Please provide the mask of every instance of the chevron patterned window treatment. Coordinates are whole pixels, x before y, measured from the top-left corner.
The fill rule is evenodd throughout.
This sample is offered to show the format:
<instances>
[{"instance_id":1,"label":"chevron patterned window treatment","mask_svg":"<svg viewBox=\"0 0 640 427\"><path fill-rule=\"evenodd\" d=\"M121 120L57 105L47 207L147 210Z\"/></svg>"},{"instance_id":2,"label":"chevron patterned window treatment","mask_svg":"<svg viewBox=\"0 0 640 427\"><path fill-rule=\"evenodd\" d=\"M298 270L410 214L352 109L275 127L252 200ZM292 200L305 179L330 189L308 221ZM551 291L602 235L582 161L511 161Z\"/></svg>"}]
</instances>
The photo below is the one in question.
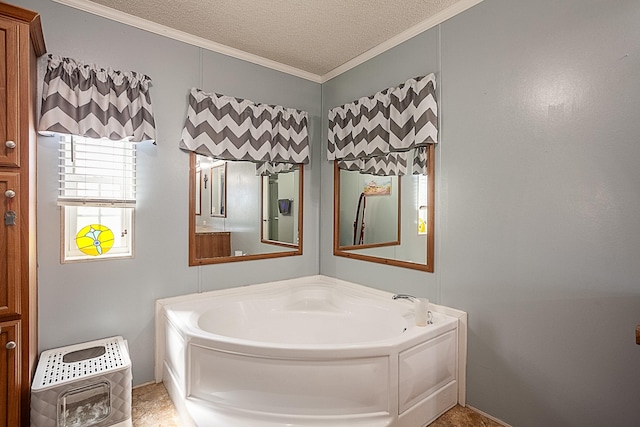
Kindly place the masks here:
<instances>
[{"instance_id":1,"label":"chevron patterned window treatment","mask_svg":"<svg viewBox=\"0 0 640 427\"><path fill-rule=\"evenodd\" d=\"M49 61L44 79L41 115L39 126L40 131L61 133L96 138L106 138L112 140L128 139L132 142L156 141L156 132L149 90L152 81L148 76L133 72L123 72L82 63L70 58L49 55Z\"/></svg>"},{"instance_id":2,"label":"chevron patterned window treatment","mask_svg":"<svg viewBox=\"0 0 640 427\"><path fill-rule=\"evenodd\" d=\"M427 174L427 145L437 143L438 134L437 107L435 92L436 83L434 73L429 75L410 79L397 87L386 89L368 97L331 109L328 115L329 122L327 155L329 160L337 160L339 168L377 175Z\"/></svg>"},{"instance_id":3,"label":"chevron patterned window treatment","mask_svg":"<svg viewBox=\"0 0 640 427\"><path fill-rule=\"evenodd\" d=\"M293 169L296 165L309 163L308 112L278 106L255 103L251 101L217 94L206 93L199 89L193 88L190 93L187 116L179 145L181 149L223 160L239 160L255 162L258 175L268 175Z\"/></svg>"}]
</instances>

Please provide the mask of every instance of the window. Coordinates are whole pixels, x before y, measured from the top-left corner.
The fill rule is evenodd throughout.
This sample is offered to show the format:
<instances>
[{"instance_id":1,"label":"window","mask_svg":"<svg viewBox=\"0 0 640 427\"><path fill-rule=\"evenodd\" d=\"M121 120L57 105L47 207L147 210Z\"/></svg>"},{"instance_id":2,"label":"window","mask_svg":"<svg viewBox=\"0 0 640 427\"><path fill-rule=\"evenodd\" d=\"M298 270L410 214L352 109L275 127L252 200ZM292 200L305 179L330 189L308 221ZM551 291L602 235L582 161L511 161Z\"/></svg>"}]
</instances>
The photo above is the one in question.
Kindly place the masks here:
<instances>
[{"instance_id":1,"label":"window","mask_svg":"<svg viewBox=\"0 0 640 427\"><path fill-rule=\"evenodd\" d=\"M428 184L428 176L424 175L413 175L417 181L418 196L417 199L418 223L418 234L422 235L426 235L428 232L427 228L428 220L428 193L429 189Z\"/></svg>"},{"instance_id":2,"label":"window","mask_svg":"<svg viewBox=\"0 0 640 427\"><path fill-rule=\"evenodd\" d=\"M62 211L62 242L61 259L62 263L85 260L133 257L133 240L136 174L136 165L135 144L126 140L116 141L67 135L63 135L60 140L59 159L59 190L58 203Z\"/></svg>"}]
</instances>

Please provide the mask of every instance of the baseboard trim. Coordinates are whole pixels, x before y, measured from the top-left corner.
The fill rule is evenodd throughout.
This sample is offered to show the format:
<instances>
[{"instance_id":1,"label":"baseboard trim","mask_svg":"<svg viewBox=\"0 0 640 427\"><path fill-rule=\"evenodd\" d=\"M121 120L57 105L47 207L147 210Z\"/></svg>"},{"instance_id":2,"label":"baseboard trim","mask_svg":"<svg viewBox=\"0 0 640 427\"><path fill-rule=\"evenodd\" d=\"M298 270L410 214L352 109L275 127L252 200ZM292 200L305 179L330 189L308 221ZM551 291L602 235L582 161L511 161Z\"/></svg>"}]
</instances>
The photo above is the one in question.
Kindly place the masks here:
<instances>
[{"instance_id":1,"label":"baseboard trim","mask_svg":"<svg viewBox=\"0 0 640 427\"><path fill-rule=\"evenodd\" d=\"M156 381L148 381L150 382L143 383L132 387L132 389L135 389L146 386L156 384Z\"/></svg>"},{"instance_id":2,"label":"baseboard trim","mask_svg":"<svg viewBox=\"0 0 640 427\"><path fill-rule=\"evenodd\" d=\"M512 426L497 418L490 415L470 405L466 405L466 407L483 416L492 420L501 425L505 427L512 427Z\"/></svg>"}]
</instances>

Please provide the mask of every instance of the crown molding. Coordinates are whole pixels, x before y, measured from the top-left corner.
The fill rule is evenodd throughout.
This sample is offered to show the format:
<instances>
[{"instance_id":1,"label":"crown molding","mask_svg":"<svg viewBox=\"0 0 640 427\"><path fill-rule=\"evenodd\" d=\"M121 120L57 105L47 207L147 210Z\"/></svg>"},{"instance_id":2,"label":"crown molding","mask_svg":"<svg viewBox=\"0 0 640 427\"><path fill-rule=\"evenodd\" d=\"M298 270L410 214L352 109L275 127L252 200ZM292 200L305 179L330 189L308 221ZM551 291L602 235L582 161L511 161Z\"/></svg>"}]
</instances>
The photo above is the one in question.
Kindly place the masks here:
<instances>
[{"instance_id":1,"label":"crown molding","mask_svg":"<svg viewBox=\"0 0 640 427\"><path fill-rule=\"evenodd\" d=\"M461 0L446 9L367 51L323 75L315 74L256 55L218 43L144 19L86 0L52 0L58 3L159 35L252 63L258 65L318 83L323 83L359 65L429 29L434 27L473 6L484 0Z\"/></svg>"},{"instance_id":2,"label":"crown molding","mask_svg":"<svg viewBox=\"0 0 640 427\"><path fill-rule=\"evenodd\" d=\"M256 55L199 37L147 20L86 0L52 0L55 2L86 12L143 30L189 44L252 63L318 83L321 83L321 76Z\"/></svg>"}]
</instances>

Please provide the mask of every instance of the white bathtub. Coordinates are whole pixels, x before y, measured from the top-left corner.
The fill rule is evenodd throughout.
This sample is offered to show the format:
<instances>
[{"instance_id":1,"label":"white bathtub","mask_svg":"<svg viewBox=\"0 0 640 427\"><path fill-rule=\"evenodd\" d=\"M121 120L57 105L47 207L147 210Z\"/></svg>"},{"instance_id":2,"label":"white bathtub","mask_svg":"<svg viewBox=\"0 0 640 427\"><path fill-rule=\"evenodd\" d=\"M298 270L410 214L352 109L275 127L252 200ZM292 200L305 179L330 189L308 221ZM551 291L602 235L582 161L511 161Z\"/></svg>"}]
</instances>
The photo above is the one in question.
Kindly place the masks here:
<instances>
[{"instance_id":1,"label":"white bathtub","mask_svg":"<svg viewBox=\"0 0 640 427\"><path fill-rule=\"evenodd\" d=\"M158 300L156 306L156 381L163 381L183 420L198 427L355 426L394 426L403 427L424 426L457 403L464 405L466 352L466 313L432 304L433 324L422 327L415 326L413 304L405 300L392 300L392 294L323 276L302 278Z\"/></svg>"}]
</instances>

